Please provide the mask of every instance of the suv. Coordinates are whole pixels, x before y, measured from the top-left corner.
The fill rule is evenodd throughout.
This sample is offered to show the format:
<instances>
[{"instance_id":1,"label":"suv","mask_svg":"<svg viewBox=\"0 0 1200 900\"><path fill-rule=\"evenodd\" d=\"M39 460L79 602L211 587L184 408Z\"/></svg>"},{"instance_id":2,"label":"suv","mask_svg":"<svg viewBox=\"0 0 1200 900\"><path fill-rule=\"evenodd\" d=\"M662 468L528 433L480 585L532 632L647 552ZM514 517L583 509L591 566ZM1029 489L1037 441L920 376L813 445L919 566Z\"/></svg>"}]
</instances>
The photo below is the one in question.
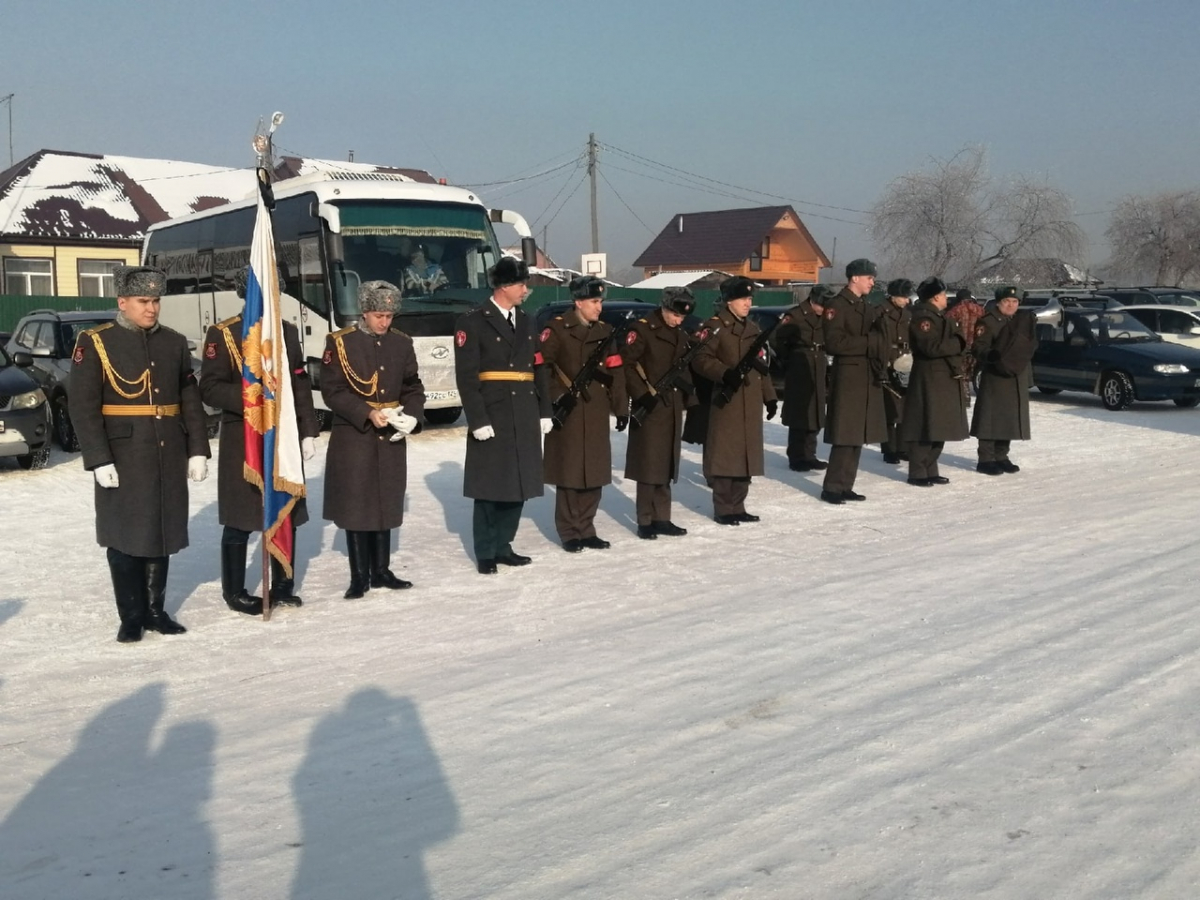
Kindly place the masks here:
<instances>
[{"instance_id":1,"label":"suv","mask_svg":"<svg viewBox=\"0 0 1200 900\"><path fill-rule=\"evenodd\" d=\"M1200 291L1177 288L1151 287L1132 287L1130 288L1105 288L1102 292L1127 306L1132 305L1161 304L1188 307L1200 307Z\"/></svg>"},{"instance_id":2,"label":"suv","mask_svg":"<svg viewBox=\"0 0 1200 900\"><path fill-rule=\"evenodd\" d=\"M76 336L83 331L114 320L117 312L111 310L84 312L61 312L45 309L29 313L19 321L7 346L9 354L24 353L33 358L29 372L41 387L50 404L52 412L54 439L64 451L73 452L79 449L78 440L70 420L68 408L68 387Z\"/></svg>"},{"instance_id":3,"label":"suv","mask_svg":"<svg viewBox=\"0 0 1200 900\"><path fill-rule=\"evenodd\" d=\"M45 396L35 380L25 370L32 366L32 357L24 352L9 354L0 348L0 457L14 457L23 469L44 468L48 462L50 447L50 415Z\"/></svg>"}]
</instances>

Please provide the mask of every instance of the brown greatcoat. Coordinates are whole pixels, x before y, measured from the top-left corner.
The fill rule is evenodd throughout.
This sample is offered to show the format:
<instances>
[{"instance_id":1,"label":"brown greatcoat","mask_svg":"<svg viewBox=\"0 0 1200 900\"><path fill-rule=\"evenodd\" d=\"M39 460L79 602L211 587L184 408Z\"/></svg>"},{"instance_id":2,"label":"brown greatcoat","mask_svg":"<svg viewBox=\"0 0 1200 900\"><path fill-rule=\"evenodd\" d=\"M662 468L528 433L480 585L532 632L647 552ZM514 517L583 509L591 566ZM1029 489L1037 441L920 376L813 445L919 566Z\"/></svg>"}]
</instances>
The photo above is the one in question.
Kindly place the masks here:
<instances>
[{"instance_id":1,"label":"brown greatcoat","mask_svg":"<svg viewBox=\"0 0 1200 900\"><path fill-rule=\"evenodd\" d=\"M639 426L631 422L627 446L625 477L639 482L662 485L677 481L679 474L684 409L690 398L685 391L674 385L659 393L660 399ZM668 327L659 309L635 324L622 343L621 351L624 361L624 378L630 400L637 401L685 355L689 348L689 339L682 327ZM689 374L686 368L680 375L686 379Z\"/></svg>"},{"instance_id":2,"label":"brown greatcoat","mask_svg":"<svg viewBox=\"0 0 1200 900\"><path fill-rule=\"evenodd\" d=\"M727 370L737 365L760 333L759 327L749 317L741 321L725 308L706 322L698 336L702 341L710 329L719 327L722 331L699 352L692 364L696 372L714 383L703 455L703 470L705 477L750 477L764 473L763 413L765 401L777 399L771 379L752 367L725 407L717 407L712 401L721 394L722 377ZM765 366L765 348L759 355Z\"/></svg>"},{"instance_id":3,"label":"brown greatcoat","mask_svg":"<svg viewBox=\"0 0 1200 900\"><path fill-rule=\"evenodd\" d=\"M132 556L153 558L171 555L188 546L188 498L187 465L189 457L210 456L204 413L185 336L162 325L146 331L119 316L117 321L82 332L77 339L69 398L71 420L78 434L85 469L90 471L107 464L115 465L120 483L118 488L95 487L96 531L98 544ZM173 415L114 415L101 408L149 406L180 406L181 412Z\"/></svg>"},{"instance_id":4,"label":"brown greatcoat","mask_svg":"<svg viewBox=\"0 0 1200 900\"><path fill-rule=\"evenodd\" d=\"M876 323L883 310L856 297L848 288L844 288L825 305L823 326L826 350L834 358L832 379L823 442L832 445L855 446L882 442L888 438L882 393L872 363L877 367L887 359L886 341L881 325Z\"/></svg>"},{"instance_id":5,"label":"brown greatcoat","mask_svg":"<svg viewBox=\"0 0 1200 900\"><path fill-rule=\"evenodd\" d=\"M892 366L900 356L910 352L909 341L909 328L911 320L911 311L908 306L898 307L889 300L885 300L881 307L879 323L884 335L887 367L887 379L896 392L903 393L903 388ZM884 390L883 395L887 422L891 424L899 423L903 416L904 400L891 391Z\"/></svg>"},{"instance_id":6,"label":"brown greatcoat","mask_svg":"<svg viewBox=\"0 0 1200 900\"><path fill-rule=\"evenodd\" d=\"M784 313L771 338L776 353L785 364L785 384L781 423L788 427L796 427L815 432L825 425L827 358L824 347L823 319L806 300Z\"/></svg>"},{"instance_id":7,"label":"brown greatcoat","mask_svg":"<svg viewBox=\"0 0 1200 900\"><path fill-rule=\"evenodd\" d=\"M905 401L905 413L899 429L899 437L901 441L930 443L964 440L968 435L965 398L961 386L965 343L957 323L930 303L922 302L913 310L909 333L914 361Z\"/></svg>"},{"instance_id":8,"label":"brown greatcoat","mask_svg":"<svg viewBox=\"0 0 1200 900\"><path fill-rule=\"evenodd\" d=\"M532 319L517 307L515 311L515 329L509 327L494 301L490 300L458 319L455 342L456 380L467 422L468 433L464 469L464 497L500 502L519 502L544 495L541 420L552 416L545 368L540 362ZM533 381L480 380L480 372L503 372L533 375ZM485 441L476 440L471 432L487 425L492 425L496 435Z\"/></svg>"},{"instance_id":9,"label":"brown greatcoat","mask_svg":"<svg viewBox=\"0 0 1200 900\"><path fill-rule=\"evenodd\" d=\"M334 521L339 528L351 531L385 531L402 525L407 476L407 438L391 442L390 437L397 432L389 426L379 430L369 420L371 409L399 406L418 421L419 432L425 395L411 338L394 328L379 336L354 325L328 336L322 361L321 390L324 401L334 415L325 467L323 518Z\"/></svg>"},{"instance_id":10,"label":"brown greatcoat","mask_svg":"<svg viewBox=\"0 0 1200 900\"><path fill-rule=\"evenodd\" d=\"M1002 330L1011 326L1012 319L992 310L977 322L972 350L980 376L978 396L974 405L970 435L986 440L1029 440L1030 434L1029 393L1032 384L1032 372L1028 364L1016 375L1001 372L995 360L988 360Z\"/></svg>"},{"instance_id":11,"label":"brown greatcoat","mask_svg":"<svg viewBox=\"0 0 1200 900\"><path fill-rule=\"evenodd\" d=\"M592 380L587 389L587 399L582 394L562 425L546 436L544 448L544 480L546 484L575 489L597 488L612 482L612 469L609 415L628 415L628 402L621 358L616 347L611 346L612 326L600 321L590 324L583 320L575 308L549 321L540 336L540 350L549 380L551 403L567 392L567 386L583 367L587 359L603 344L603 362L598 370L600 378ZM605 376L612 381L609 387L602 383Z\"/></svg>"},{"instance_id":12,"label":"brown greatcoat","mask_svg":"<svg viewBox=\"0 0 1200 900\"><path fill-rule=\"evenodd\" d=\"M218 523L246 532L262 531L263 509L262 491L244 478L245 443L242 384L242 342L243 320L241 314L208 327L199 384L202 399L209 406L221 410L218 471ZM319 425L315 413L311 386L296 327L289 322L283 322L283 333L288 357L292 370L291 384L300 438L319 435ZM293 509L292 520L295 526L303 525L309 518L305 499L300 497Z\"/></svg>"}]
</instances>

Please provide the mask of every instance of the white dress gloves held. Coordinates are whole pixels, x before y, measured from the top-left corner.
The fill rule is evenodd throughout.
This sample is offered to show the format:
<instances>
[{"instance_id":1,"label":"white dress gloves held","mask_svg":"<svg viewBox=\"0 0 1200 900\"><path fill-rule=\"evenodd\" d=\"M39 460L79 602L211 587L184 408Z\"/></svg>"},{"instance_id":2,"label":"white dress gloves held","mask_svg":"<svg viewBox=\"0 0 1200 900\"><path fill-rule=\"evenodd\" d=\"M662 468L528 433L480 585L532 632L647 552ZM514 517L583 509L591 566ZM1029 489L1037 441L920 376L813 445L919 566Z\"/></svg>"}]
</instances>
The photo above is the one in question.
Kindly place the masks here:
<instances>
[{"instance_id":1,"label":"white dress gloves held","mask_svg":"<svg viewBox=\"0 0 1200 900\"><path fill-rule=\"evenodd\" d=\"M189 479L194 482L203 482L207 476L207 459L202 456L193 456L188 459L187 471Z\"/></svg>"},{"instance_id":2,"label":"white dress gloves held","mask_svg":"<svg viewBox=\"0 0 1200 900\"><path fill-rule=\"evenodd\" d=\"M313 459L316 453L315 442L315 438L311 437L304 437L301 441L301 448L302 458L306 461Z\"/></svg>"},{"instance_id":3,"label":"white dress gloves held","mask_svg":"<svg viewBox=\"0 0 1200 900\"><path fill-rule=\"evenodd\" d=\"M486 425L476 429L472 433L476 440L485 441L494 437L495 433L494 428L490 425Z\"/></svg>"},{"instance_id":4,"label":"white dress gloves held","mask_svg":"<svg viewBox=\"0 0 1200 900\"><path fill-rule=\"evenodd\" d=\"M103 488L110 489L119 487L119 477L114 464L105 464L96 468L93 472L96 483Z\"/></svg>"},{"instance_id":5,"label":"white dress gloves held","mask_svg":"<svg viewBox=\"0 0 1200 900\"><path fill-rule=\"evenodd\" d=\"M553 429L553 420L550 418L541 418L540 421L541 433L544 435L548 435Z\"/></svg>"}]
</instances>

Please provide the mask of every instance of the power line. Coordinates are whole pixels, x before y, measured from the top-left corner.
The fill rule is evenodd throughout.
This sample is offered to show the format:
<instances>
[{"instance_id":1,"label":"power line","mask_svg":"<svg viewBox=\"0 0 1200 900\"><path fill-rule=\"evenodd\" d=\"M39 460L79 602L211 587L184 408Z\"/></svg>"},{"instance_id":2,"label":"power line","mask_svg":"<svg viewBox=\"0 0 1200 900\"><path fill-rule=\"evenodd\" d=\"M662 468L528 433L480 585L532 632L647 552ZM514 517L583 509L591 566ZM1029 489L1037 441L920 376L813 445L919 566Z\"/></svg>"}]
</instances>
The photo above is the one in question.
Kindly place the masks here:
<instances>
[{"instance_id":1,"label":"power line","mask_svg":"<svg viewBox=\"0 0 1200 900\"><path fill-rule=\"evenodd\" d=\"M551 218L545 224L542 228L548 229L558 215L582 185L587 178L586 170L576 183L575 187L562 202Z\"/></svg>"},{"instance_id":2,"label":"power line","mask_svg":"<svg viewBox=\"0 0 1200 900\"><path fill-rule=\"evenodd\" d=\"M530 222L531 228L546 214L566 188L570 182L574 173L579 170L581 158L576 163L576 168L569 173L564 180L558 191L541 212Z\"/></svg>"},{"instance_id":3,"label":"power line","mask_svg":"<svg viewBox=\"0 0 1200 900\"><path fill-rule=\"evenodd\" d=\"M655 234L654 230L644 222L623 198L605 175L603 169L598 168L598 173L613 193L622 204L639 223L651 234Z\"/></svg>"}]
</instances>

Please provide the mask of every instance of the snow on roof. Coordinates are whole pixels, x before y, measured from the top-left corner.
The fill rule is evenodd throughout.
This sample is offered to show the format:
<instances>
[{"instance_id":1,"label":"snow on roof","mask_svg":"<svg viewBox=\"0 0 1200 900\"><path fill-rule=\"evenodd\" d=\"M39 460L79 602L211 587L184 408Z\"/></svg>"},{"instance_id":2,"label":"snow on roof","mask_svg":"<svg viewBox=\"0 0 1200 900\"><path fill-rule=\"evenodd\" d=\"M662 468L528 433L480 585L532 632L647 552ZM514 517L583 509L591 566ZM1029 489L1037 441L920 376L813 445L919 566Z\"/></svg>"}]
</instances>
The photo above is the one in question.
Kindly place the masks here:
<instances>
[{"instance_id":1,"label":"snow on roof","mask_svg":"<svg viewBox=\"0 0 1200 900\"><path fill-rule=\"evenodd\" d=\"M187 162L41 150L0 175L0 236L13 238L139 241L150 224L251 196L256 184L251 168L234 169Z\"/></svg>"},{"instance_id":2,"label":"snow on roof","mask_svg":"<svg viewBox=\"0 0 1200 900\"><path fill-rule=\"evenodd\" d=\"M715 270L701 270L677 272L665 272L657 274L634 284L627 286L631 288L660 289L668 287L686 287L702 279L716 274L724 276L728 274Z\"/></svg>"}]
</instances>

